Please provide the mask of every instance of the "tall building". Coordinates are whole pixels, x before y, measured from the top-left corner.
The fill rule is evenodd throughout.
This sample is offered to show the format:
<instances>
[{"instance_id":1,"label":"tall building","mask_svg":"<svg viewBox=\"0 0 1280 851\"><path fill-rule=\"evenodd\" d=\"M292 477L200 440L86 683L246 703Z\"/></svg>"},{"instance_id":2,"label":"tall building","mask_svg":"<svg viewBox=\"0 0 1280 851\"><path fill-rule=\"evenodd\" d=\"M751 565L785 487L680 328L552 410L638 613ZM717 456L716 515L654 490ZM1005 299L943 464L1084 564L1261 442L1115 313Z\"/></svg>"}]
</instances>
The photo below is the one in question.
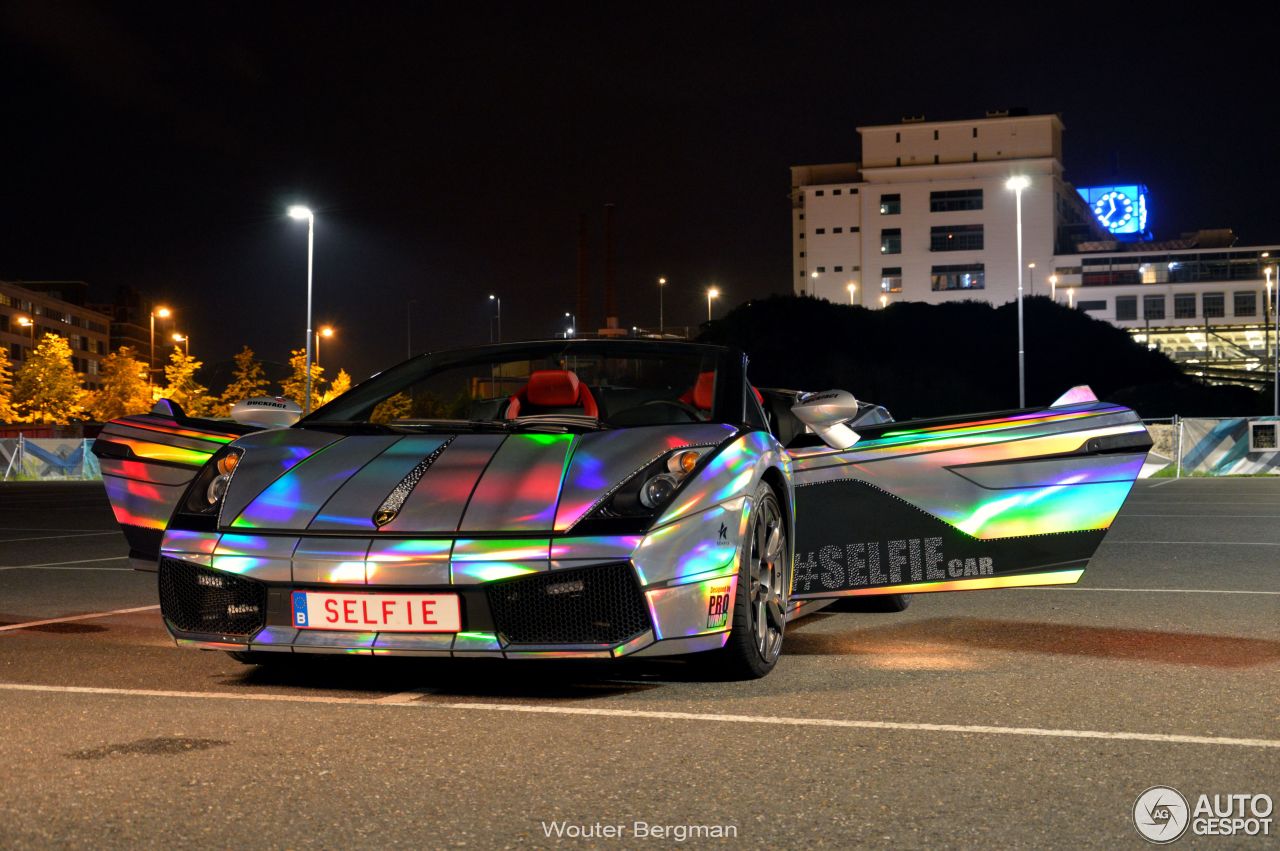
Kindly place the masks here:
<instances>
[{"instance_id":1,"label":"tall building","mask_svg":"<svg viewBox=\"0 0 1280 851\"><path fill-rule=\"evenodd\" d=\"M860 163L792 167L794 289L798 293L874 307L900 300L938 302L977 298L1000 303L1016 297L1015 193L1005 187L1010 176L1027 176L1031 183L1022 193L1023 261L1044 270L1059 250L1070 250L1079 239L1104 238L1083 198L1063 180L1062 149L1063 124L1056 115L1000 115L977 120L937 122L911 119L897 125L858 127L863 155Z\"/></svg>"},{"instance_id":2,"label":"tall building","mask_svg":"<svg viewBox=\"0 0 1280 851\"><path fill-rule=\"evenodd\" d=\"M792 167L793 289L800 294L876 308L898 301L942 302L969 299L1001 304L1016 298L1018 277L1016 193L1005 185L1012 176L1026 177L1021 214L1024 295L1047 295L1130 331L1138 341L1166 352L1190 372L1208 379L1259 385L1271 379L1267 363L1277 344L1273 330L1280 245L1237 246L1230 230L1208 230L1154 242L1148 188L1137 183L1075 188L1063 178L1063 122L1055 115L1027 115L1012 111L967 121L930 122L913 118L894 125L860 127L861 162Z\"/></svg>"},{"instance_id":3,"label":"tall building","mask_svg":"<svg viewBox=\"0 0 1280 851\"><path fill-rule=\"evenodd\" d=\"M67 338L72 352L73 366L82 375L86 388L95 389L99 386L99 362L109 351L110 316L85 306L87 283L75 281L45 281L16 283L0 281L0 345L5 346L15 367L24 362L42 335L53 333Z\"/></svg>"}]
</instances>

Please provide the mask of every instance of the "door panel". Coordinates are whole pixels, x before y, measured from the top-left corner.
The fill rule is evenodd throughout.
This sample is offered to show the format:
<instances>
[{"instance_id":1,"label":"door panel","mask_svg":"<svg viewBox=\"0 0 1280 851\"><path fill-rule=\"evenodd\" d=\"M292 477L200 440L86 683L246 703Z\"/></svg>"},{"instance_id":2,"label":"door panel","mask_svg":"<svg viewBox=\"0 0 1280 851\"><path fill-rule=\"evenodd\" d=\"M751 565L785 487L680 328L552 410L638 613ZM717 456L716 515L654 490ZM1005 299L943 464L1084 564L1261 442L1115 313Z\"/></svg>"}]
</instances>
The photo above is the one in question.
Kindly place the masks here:
<instances>
[{"instance_id":1,"label":"door panel","mask_svg":"<svg viewBox=\"0 0 1280 851\"><path fill-rule=\"evenodd\" d=\"M796 494L796 560L794 594L797 598L975 589L1077 582L1131 488L1152 441L1134 413L1124 408L1092 402L1068 407L956 419L937 424L895 423L864 430L860 442L844 452L815 447L792 449Z\"/></svg>"},{"instance_id":2,"label":"door panel","mask_svg":"<svg viewBox=\"0 0 1280 851\"><path fill-rule=\"evenodd\" d=\"M116 518L131 548L131 556L154 562L158 555L161 537L176 503L201 467L224 445L256 429L234 423L185 417L162 400L150 414L118 418L105 425L91 449L99 459L104 484Z\"/></svg>"}]
</instances>

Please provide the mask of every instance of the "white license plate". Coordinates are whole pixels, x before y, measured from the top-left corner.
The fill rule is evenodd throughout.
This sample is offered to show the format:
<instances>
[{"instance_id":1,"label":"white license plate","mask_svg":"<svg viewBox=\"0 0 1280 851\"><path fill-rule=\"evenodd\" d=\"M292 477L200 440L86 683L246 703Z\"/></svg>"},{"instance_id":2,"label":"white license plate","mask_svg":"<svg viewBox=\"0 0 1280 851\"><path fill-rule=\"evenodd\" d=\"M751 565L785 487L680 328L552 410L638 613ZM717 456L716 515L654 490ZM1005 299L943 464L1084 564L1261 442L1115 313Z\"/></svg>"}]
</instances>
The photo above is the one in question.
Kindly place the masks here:
<instances>
[{"instance_id":1,"label":"white license plate","mask_svg":"<svg viewBox=\"0 0 1280 851\"><path fill-rule=\"evenodd\" d=\"M461 630L459 597L454 594L381 594L293 591L292 602L293 625L300 629L335 630L369 632L457 633Z\"/></svg>"}]
</instances>

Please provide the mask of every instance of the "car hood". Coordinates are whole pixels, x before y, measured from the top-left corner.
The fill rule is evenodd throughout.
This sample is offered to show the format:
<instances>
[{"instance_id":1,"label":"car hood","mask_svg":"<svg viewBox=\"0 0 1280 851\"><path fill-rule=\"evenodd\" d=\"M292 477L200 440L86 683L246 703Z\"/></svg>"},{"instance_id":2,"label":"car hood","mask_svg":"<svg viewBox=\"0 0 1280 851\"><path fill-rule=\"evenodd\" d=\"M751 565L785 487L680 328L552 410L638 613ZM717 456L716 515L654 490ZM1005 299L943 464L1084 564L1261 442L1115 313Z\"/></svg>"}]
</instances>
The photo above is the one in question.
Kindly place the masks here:
<instances>
[{"instance_id":1,"label":"car hood","mask_svg":"<svg viewBox=\"0 0 1280 851\"><path fill-rule=\"evenodd\" d=\"M567 531L613 489L663 453L685 446L718 445L737 432L731 425L691 424L611 430L584 434L515 434L345 435L312 429L283 429L245 436L233 444L245 451L229 484L219 517L219 528L229 531L307 531L321 533L447 534L458 533L542 533Z\"/></svg>"}]
</instances>

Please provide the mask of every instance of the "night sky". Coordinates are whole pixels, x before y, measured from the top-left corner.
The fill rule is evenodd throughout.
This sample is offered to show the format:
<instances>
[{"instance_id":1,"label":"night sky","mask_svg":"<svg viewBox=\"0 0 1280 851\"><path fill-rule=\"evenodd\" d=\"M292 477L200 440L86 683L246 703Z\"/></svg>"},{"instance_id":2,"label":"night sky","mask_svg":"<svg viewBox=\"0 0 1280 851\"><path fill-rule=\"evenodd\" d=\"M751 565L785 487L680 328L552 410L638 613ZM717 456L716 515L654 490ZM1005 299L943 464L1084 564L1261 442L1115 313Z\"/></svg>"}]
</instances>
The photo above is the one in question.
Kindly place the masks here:
<instances>
[{"instance_id":1,"label":"night sky","mask_svg":"<svg viewBox=\"0 0 1280 851\"><path fill-rule=\"evenodd\" d=\"M1244 14L1181 13L1163 6L1126 18L1115 5L1047 4L978 12L980 4L676 4L180 3L158 4L14 2L0 5L0 84L3 96L0 280L83 279L106 301L119 285L132 285L175 307L196 355L211 363L228 358L244 342L277 362L304 339L305 226L283 217L288 203L305 202L317 210L316 324L337 324L340 336L325 346L325 366L345 365L358 379L404 356L410 299L416 350L485 341L490 291L502 295L505 337L550 337L575 303L578 216L590 216L592 282L602 285L602 204L616 203L617 274L623 323L657 325L656 276L668 276L667 323L695 324L705 316L704 288L714 281L731 304L791 288L788 166L857 158L856 127L923 113L931 120L968 118L1011 105L1064 116L1067 178L1079 186L1123 177L1150 185L1158 238L1201 227L1232 227L1245 244L1280 240L1280 122L1273 104L1280 43Z\"/></svg>"}]
</instances>

